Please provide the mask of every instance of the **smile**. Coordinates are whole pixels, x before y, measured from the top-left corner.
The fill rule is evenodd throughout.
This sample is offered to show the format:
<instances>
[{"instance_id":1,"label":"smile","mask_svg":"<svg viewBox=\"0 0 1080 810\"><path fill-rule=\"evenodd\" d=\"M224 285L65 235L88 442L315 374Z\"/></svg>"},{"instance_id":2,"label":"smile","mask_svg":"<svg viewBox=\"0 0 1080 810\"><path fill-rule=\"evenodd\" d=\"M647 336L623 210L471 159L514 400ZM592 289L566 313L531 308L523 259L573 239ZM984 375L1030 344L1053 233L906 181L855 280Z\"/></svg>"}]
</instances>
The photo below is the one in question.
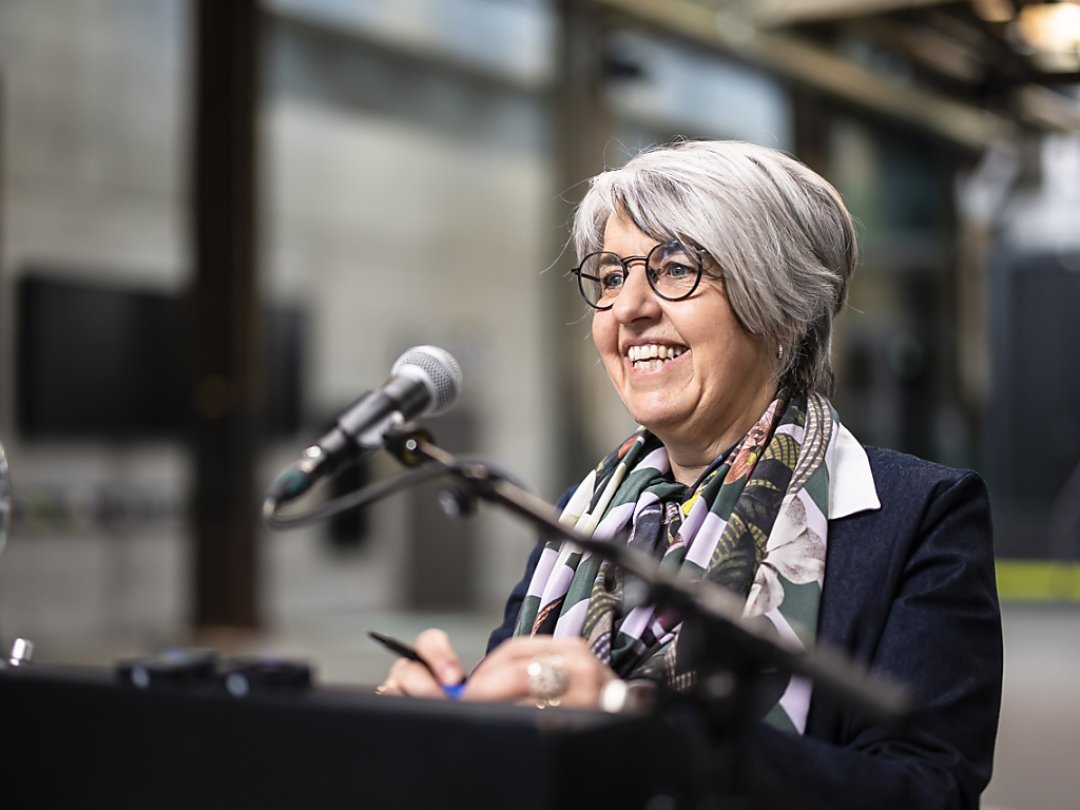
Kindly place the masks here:
<instances>
[{"instance_id":1,"label":"smile","mask_svg":"<svg viewBox=\"0 0 1080 810\"><path fill-rule=\"evenodd\" d=\"M626 356L635 370L651 370L660 368L663 364L675 359L687 351L687 347L672 346L657 344L643 344L629 347Z\"/></svg>"}]
</instances>

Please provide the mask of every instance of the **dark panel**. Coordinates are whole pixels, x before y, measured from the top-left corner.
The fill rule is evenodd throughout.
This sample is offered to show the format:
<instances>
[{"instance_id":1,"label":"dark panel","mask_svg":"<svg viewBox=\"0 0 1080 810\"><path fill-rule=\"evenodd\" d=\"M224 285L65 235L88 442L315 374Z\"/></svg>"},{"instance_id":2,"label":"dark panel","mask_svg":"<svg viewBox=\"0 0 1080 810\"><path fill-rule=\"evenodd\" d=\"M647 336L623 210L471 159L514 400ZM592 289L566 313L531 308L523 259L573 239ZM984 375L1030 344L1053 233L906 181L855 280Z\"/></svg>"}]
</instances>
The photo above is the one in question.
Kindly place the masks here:
<instances>
[{"instance_id":1,"label":"dark panel","mask_svg":"<svg viewBox=\"0 0 1080 810\"><path fill-rule=\"evenodd\" d=\"M989 479L996 511L997 553L1007 556L1040 557L1075 556L1080 550L1078 527L1066 527L1068 536L1053 530L1059 509L1069 508L1069 496L1063 490L1080 461L1080 254L1048 254L1004 257L993 270L993 305L994 325L992 367L991 431L988 440Z\"/></svg>"},{"instance_id":2,"label":"dark panel","mask_svg":"<svg viewBox=\"0 0 1080 810\"><path fill-rule=\"evenodd\" d=\"M174 297L151 291L24 275L17 283L16 391L17 427L26 438L103 438L116 439L176 436L186 417L184 379L180 362L180 310Z\"/></svg>"},{"instance_id":3,"label":"dark panel","mask_svg":"<svg viewBox=\"0 0 1080 810\"><path fill-rule=\"evenodd\" d=\"M184 355L186 303L177 295L138 286L68 279L57 273L28 270L16 282L18 325L16 333L16 424L22 438L33 440L83 439L116 441L181 438L188 430L187 379ZM279 304L263 308L260 314L261 334L268 349L256 418L263 436L290 436L301 428L306 318L300 306Z\"/></svg>"}]
</instances>

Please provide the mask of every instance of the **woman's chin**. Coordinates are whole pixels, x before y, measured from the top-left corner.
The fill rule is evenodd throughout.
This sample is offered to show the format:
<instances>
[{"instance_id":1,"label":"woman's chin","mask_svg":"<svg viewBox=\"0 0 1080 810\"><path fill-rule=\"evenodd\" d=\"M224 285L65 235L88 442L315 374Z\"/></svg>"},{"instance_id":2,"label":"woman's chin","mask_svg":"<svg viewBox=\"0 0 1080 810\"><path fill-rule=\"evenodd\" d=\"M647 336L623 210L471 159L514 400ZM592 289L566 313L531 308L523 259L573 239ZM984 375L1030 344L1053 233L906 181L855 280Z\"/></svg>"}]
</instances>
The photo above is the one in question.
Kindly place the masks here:
<instances>
[{"instance_id":1,"label":"woman's chin","mask_svg":"<svg viewBox=\"0 0 1080 810\"><path fill-rule=\"evenodd\" d=\"M631 416L637 424L641 425L662 439L664 435L670 431L674 425L680 424L683 420L669 407L640 407L628 407Z\"/></svg>"}]
</instances>

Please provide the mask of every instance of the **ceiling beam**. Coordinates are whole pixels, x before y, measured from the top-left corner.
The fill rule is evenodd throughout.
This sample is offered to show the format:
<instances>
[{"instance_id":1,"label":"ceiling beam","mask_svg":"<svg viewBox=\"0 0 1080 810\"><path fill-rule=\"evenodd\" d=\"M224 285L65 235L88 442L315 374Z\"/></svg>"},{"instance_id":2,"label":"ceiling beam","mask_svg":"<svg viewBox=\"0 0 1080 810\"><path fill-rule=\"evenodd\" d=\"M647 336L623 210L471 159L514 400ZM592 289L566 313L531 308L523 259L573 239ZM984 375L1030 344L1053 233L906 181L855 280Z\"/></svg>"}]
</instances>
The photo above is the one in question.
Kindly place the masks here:
<instances>
[{"instance_id":1,"label":"ceiling beam","mask_svg":"<svg viewBox=\"0 0 1080 810\"><path fill-rule=\"evenodd\" d=\"M756 0L753 4L747 4L743 7L748 11L752 8L752 15L759 26L779 26L868 17L891 12L942 5L957 0Z\"/></svg>"},{"instance_id":2,"label":"ceiling beam","mask_svg":"<svg viewBox=\"0 0 1080 810\"><path fill-rule=\"evenodd\" d=\"M1046 129L1069 133L1080 133L1080 103L1049 88L1038 85L1029 84L1017 89L1014 99L1019 115L1025 120L1037 124Z\"/></svg>"},{"instance_id":3,"label":"ceiling beam","mask_svg":"<svg viewBox=\"0 0 1080 810\"><path fill-rule=\"evenodd\" d=\"M598 5L703 45L717 49L769 71L788 81L810 87L870 110L916 126L963 147L978 151L1015 134L1015 124L1007 118L985 109L928 90L897 82L847 61L823 48L791 34L756 29L753 23L736 9L726 10L707 7L689 0L592 0Z\"/></svg>"}]
</instances>

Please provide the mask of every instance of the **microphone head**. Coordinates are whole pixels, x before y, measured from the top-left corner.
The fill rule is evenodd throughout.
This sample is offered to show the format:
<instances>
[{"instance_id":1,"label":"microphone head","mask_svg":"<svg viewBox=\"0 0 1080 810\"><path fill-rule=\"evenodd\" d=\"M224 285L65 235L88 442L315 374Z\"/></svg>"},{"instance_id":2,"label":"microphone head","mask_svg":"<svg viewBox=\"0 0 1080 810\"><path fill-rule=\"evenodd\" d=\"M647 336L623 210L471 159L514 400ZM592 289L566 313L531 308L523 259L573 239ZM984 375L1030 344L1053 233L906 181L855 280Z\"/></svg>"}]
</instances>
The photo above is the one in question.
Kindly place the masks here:
<instances>
[{"instance_id":1,"label":"microphone head","mask_svg":"<svg viewBox=\"0 0 1080 810\"><path fill-rule=\"evenodd\" d=\"M458 363L450 353L439 347L425 345L410 348L400 356L391 369L391 376L405 376L424 385L430 396L430 402L421 415L437 415L452 407L460 394L463 380L462 372Z\"/></svg>"}]
</instances>

